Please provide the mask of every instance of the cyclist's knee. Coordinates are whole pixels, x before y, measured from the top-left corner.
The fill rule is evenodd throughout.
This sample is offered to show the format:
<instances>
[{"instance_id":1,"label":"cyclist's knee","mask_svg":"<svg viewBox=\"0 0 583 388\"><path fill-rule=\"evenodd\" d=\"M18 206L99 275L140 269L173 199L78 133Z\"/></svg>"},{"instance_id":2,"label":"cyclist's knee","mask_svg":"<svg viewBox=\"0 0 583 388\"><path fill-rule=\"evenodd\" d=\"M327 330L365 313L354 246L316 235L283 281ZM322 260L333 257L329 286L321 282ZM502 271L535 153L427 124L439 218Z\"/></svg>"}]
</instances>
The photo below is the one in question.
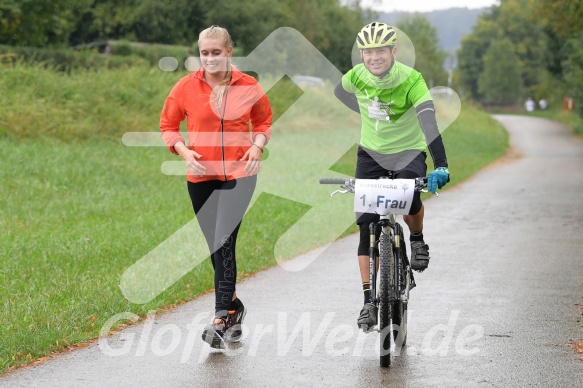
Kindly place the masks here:
<instances>
[{"instance_id":1,"label":"cyclist's knee","mask_svg":"<svg viewBox=\"0 0 583 388\"><path fill-rule=\"evenodd\" d=\"M414 195L409 214L410 216L414 216L418 214L422 207L422 203L420 195L420 192L415 192ZM417 172L410 170L402 170L396 174L395 178L400 179L414 179L422 176Z\"/></svg>"},{"instance_id":2,"label":"cyclist's knee","mask_svg":"<svg viewBox=\"0 0 583 388\"><path fill-rule=\"evenodd\" d=\"M370 254L368 249L370 244L369 243L370 238L369 235L369 228L368 224L364 223L365 224L359 224L360 234L360 236L358 248L358 255L361 256Z\"/></svg>"},{"instance_id":3,"label":"cyclist's knee","mask_svg":"<svg viewBox=\"0 0 583 388\"><path fill-rule=\"evenodd\" d=\"M409 216L415 216L420 212L423 205L423 204L420 197L420 193L416 192L413 199L411 207L409 212Z\"/></svg>"},{"instance_id":4,"label":"cyclist's knee","mask_svg":"<svg viewBox=\"0 0 583 388\"><path fill-rule=\"evenodd\" d=\"M358 256L369 256L370 240L370 236L369 223L362 223L358 224L360 232L360 236L358 248ZM378 238L380 234L380 231L377 231L376 236Z\"/></svg>"}]
</instances>

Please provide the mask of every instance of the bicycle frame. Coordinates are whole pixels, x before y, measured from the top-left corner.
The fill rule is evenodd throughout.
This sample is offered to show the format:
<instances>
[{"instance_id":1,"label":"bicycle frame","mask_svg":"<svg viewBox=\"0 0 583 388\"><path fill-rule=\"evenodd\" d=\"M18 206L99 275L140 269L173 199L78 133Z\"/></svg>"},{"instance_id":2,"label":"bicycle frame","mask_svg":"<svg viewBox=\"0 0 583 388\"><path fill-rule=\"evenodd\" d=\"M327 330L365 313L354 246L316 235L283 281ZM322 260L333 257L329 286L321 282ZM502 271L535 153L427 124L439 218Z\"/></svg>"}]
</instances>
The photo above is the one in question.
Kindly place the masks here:
<instances>
[{"instance_id":1,"label":"bicycle frame","mask_svg":"<svg viewBox=\"0 0 583 388\"><path fill-rule=\"evenodd\" d=\"M386 367L390 366L390 360L391 338L397 347L406 343L406 315L409 292L415 285L412 271L406 256L406 249L402 240L403 231L394 214L389 213L385 215L380 215L379 220L369 224L370 243L369 248L369 265L371 302L379 309L379 322L377 331L381 332L381 366ZM331 196L340 193L357 193L355 179L333 178L320 178L320 184L340 184L342 189L334 191ZM426 178L415 178L415 191L422 191L426 182ZM381 279L377 288L377 282L379 274ZM392 174L385 178L392 179Z\"/></svg>"},{"instance_id":2,"label":"bicycle frame","mask_svg":"<svg viewBox=\"0 0 583 388\"><path fill-rule=\"evenodd\" d=\"M369 256L370 264L369 269L370 273L371 293L372 301L378 308L379 302L376 284L377 284L377 273L379 264L376 259L380 260L380 256L375 253L378 252L379 237L377 239L377 228L381 228L380 233L388 235L391 245L389 248L393 250L394 269L393 274L393 280L391 289L392 293L389 297L389 302L394 302L404 298L403 302L407 302L408 298L408 290L403 290L403 282L400 275L404 264L401 255L401 243L402 227L398 222L394 214L390 213L386 215L381 215L378 222L369 223L370 241ZM384 179L393 179L393 173L389 171L389 175Z\"/></svg>"}]
</instances>

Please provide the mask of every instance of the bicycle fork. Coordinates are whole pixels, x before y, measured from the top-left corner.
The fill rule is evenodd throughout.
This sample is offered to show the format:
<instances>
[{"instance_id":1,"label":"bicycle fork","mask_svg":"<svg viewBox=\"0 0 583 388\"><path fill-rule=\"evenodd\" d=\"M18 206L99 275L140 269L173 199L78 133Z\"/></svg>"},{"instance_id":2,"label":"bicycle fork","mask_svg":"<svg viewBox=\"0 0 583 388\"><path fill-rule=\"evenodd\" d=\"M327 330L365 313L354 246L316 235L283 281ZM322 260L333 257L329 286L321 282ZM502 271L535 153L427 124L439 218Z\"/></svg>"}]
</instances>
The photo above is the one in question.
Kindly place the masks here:
<instances>
[{"instance_id":1,"label":"bicycle fork","mask_svg":"<svg viewBox=\"0 0 583 388\"><path fill-rule=\"evenodd\" d=\"M401 243L405 243L400 240L401 232L401 227L399 224L395 224L393 228L393 234L394 238L393 245L394 248L393 253L394 267L393 292L393 300L397 301L401 299L403 285L401 280L402 266L403 264L401 256Z\"/></svg>"},{"instance_id":2,"label":"bicycle fork","mask_svg":"<svg viewBox=\"0 0 583 388\"><path fill-rule=\"evenodd\" d=\"M370 223L369 226L370 241L369 250L369 262L370 284L370 290L371 300L373 304L378 305L377 290L376 291L377 265L378 256L375 251L377 246L376 229L376 223Z\"/></svg>"}]
</instances>

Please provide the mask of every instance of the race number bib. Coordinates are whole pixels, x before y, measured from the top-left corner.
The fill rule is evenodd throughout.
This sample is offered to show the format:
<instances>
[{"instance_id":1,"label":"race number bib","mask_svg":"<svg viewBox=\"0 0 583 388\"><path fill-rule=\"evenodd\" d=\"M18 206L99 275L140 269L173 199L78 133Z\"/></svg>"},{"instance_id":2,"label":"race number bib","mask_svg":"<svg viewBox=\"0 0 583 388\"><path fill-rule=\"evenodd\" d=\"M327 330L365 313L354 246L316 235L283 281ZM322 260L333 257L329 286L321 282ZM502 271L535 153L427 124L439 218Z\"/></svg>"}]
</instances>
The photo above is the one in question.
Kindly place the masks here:
<instances>
[{"instance_id":1,"label":"race number bib","mask_svg":"<svg viewBox=\"0 0 583 388\"><path fill-rule=\"evenodd\" d=\"M355 184L354 211L361 213L370 213L382 215L392 214L405 215L409 214L415 191L415 179L356 179Z\"/></svg>"}]
</instances>

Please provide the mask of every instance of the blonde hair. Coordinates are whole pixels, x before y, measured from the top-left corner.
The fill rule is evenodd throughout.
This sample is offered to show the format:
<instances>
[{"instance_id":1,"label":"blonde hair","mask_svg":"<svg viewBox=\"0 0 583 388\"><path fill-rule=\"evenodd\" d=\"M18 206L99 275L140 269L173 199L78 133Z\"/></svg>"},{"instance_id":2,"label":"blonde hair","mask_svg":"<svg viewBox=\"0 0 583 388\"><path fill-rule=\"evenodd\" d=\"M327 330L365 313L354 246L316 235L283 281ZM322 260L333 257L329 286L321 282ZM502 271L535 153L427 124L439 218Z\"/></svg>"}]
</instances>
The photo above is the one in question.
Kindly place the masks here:
<instances>
[{"instance_id":1,"label":"blonde hair","mask_svg":"<svg viewBox=\"0 0 583 388\"><path fill-rule=\"evenodd\" d=\"M226 48L233 48L233 42L231 37L228 31L224 28L217 25L213 25L200 32L198 40L205 39L214 39L221 40ZM230 83L232 76L232 69L231 56L227 60L227 66L225 78L219 83L219 90L216 96L216 102L218 107L222 106L222 101L224 96L226 92L226 86Z\"/></svg>"}]
</instances>

